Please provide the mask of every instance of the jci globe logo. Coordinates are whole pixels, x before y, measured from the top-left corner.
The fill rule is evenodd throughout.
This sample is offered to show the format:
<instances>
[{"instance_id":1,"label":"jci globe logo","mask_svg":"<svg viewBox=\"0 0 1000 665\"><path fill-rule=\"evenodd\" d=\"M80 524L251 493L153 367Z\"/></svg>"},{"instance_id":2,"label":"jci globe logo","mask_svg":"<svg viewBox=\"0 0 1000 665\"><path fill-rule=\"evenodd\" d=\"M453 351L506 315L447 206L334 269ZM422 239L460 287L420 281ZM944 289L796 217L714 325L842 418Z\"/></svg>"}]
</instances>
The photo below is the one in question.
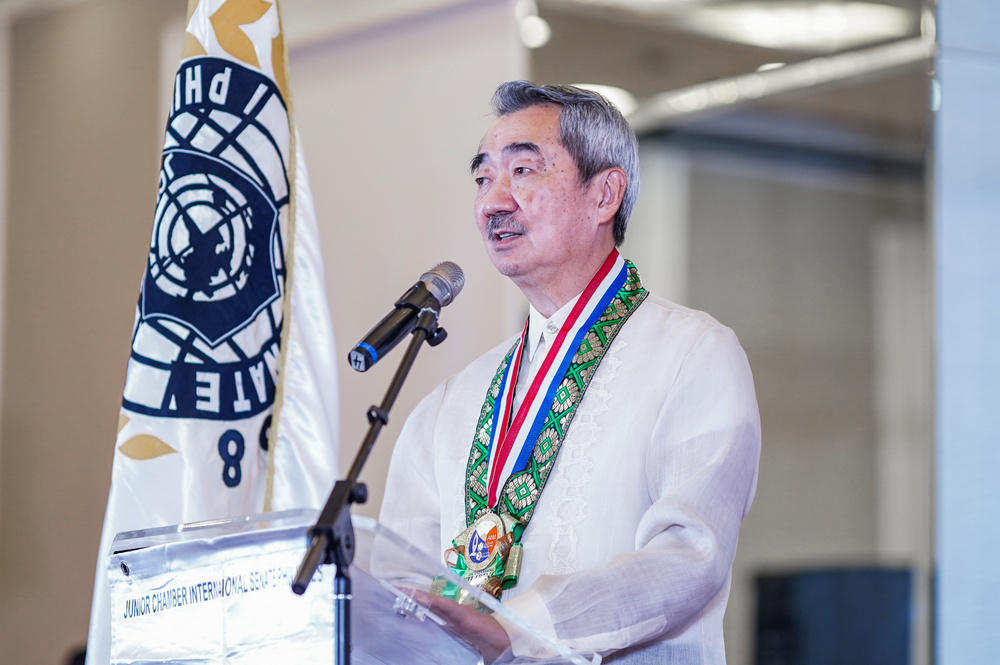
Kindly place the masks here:
<instances>
[{"instance_id":1,"label":"jci globe logo","mask_svg":"<svg viewBox=\"0 0 1000 665\"><path fill-rule=\"evenodd\" d=\"M250 322L262 307L277 298L279 290L271 255L272 235L276 227L277 211L273 202L250 180L221 160L182 150L165 153L164 167L167 183L160 195L155 221L155 230L142 297L143 318L159 316L186 324L198 333L213 348ZM223 300L226 313L225 318L218 315Z\"/></svg>"},{"instance_id":2,"label":"jci globe logo","mask_svg":"<svg viewBox=\"0 0 1000 665\"><path fill-rule=\"evenodd\" d=\"M289 203L289 185L286 173L290 132L286 108L277 87L268 77L231 61L214 58L197 58L185 61L175 80L174 98L166 134L154 226L140 300L123 402L126 409L153 416L230 420L246 418L262 412L273 403L282 318L281 301L285 271L282 227Z\"/></svg>"}]
</instances>

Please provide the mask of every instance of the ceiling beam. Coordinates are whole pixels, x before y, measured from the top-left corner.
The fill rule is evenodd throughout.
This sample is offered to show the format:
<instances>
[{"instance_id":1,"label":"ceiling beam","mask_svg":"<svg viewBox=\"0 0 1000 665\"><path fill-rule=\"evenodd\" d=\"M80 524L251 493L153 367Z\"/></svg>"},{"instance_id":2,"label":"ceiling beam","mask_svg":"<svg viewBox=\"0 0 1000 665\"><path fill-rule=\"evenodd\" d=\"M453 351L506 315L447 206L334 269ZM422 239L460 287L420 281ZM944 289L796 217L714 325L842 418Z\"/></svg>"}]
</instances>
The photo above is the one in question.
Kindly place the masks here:
<instances>
[{"instance_id":1,"label":"ceiling beam","mask_svg":"<svg viewBox=\"0 0 1000 665\"><path fill-rule=\"evenodd\" d=\"M865 49L812 59L768 70L715 80L661 93L640 102L639 107L627 118L635 131L641 133L671 126L684 119L716 110L735 107L765 98L814 87L887 72L900 68L933 61L937 47L935 41L926 37L916 37Z\"/></svg>"}]
</instances>

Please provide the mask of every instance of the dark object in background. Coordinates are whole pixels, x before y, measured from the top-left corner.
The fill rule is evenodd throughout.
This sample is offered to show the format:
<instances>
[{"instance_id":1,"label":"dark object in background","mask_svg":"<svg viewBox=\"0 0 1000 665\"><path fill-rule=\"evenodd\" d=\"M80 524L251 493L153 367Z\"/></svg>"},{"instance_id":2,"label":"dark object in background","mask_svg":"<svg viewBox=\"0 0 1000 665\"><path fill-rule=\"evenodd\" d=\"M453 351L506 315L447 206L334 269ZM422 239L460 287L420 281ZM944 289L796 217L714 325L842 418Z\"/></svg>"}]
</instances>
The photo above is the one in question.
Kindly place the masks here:
<instances>
[{"instance_id":1,"label":"dark object in background","mask_svg":"<svg viewBox=\"0 0 1000 665\"><path fill-rule=\"evenodd\" d=\"M757 577L758 608L755 659L757 665L910 665L912 573L907 569L860 568L803 571L787 574L764 574Z\"/></svg>"}]
</instances>

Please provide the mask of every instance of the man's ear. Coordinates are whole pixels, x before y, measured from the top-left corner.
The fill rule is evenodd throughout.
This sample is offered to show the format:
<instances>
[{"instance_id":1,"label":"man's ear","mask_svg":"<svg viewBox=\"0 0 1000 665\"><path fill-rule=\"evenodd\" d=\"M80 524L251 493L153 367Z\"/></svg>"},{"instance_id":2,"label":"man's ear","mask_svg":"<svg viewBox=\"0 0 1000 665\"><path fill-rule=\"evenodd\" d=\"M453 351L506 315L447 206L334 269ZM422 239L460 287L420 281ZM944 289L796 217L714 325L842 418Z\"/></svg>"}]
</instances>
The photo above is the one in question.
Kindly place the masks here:
<instances>
[{"instance_id":1,"label":"man's ear","mask_svg":"<svg viewBox=\"0 0 1000 665\"><path fill-rule=\"evenodd\" d=\"M601 197L598 207L599 218L602 222L612 220L620 207L626 189L627 179L626 175L622 169L613 167L600 172L595 178L599 184Z\"/></svg>"}]
</instances>

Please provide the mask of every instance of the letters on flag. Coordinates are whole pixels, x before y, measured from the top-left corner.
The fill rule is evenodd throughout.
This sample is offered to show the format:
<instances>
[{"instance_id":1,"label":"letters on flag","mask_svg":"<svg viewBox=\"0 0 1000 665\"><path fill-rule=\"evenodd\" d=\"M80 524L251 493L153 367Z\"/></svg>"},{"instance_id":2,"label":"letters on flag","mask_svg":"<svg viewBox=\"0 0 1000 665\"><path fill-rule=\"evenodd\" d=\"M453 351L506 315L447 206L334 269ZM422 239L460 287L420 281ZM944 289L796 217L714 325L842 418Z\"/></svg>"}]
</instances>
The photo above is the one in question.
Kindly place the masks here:
<instances>
[{"instance_id":1,"label":"letters on flag","mask_svg":"<svg viewBox=\"0 0 1000 665\"><path fill-rule=\"evenodd\" d=\"M138 302L125 381L107 511L98 562L87 662L108 662L110 612L104 559L117 532L294 507L318 507L335 480L337 461L333 339L323 287L314 217L300 151L290 116L284 44L276 0L190 0L184 50L175 78L165 137L149 253ZM295 317L301 307L309 307L309 317Z\"/></svg>"}]
</instances>

